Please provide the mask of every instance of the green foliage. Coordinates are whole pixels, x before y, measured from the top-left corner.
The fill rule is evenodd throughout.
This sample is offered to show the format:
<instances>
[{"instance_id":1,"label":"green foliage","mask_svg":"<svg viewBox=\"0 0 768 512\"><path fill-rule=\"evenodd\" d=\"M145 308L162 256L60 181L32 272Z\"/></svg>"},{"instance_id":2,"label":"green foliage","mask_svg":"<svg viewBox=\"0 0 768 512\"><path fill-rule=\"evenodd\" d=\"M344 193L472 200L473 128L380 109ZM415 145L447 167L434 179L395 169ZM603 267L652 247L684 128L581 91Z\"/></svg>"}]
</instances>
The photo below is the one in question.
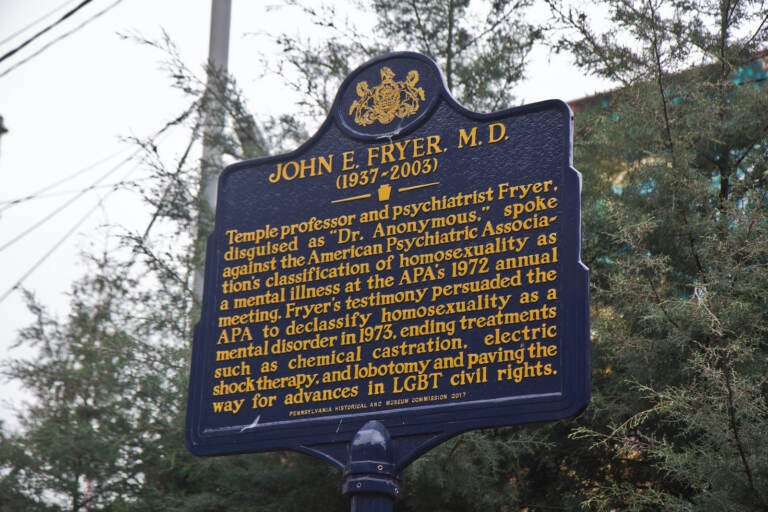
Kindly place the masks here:
<instances>
[{"instance_id":1,"label":"green foliage","mask_svg":"<svg viewBox=\"0 0 768 512\"><path fill-rule=\"evenodd\" d=\"M404 511L433 510L448 511L472 511L501 510L510 505L520 503L528 472L518 461L548 446L545 438L535 432L511 428L505 429L468 432L442 444L418 458L404 472L404 496L397 509Z\"/></svg>"},{"instance_id":2,"label":"green foliage","mask_svg":"<svg viewBox=\"0 0 768 512\"><path fill-rule=\"evenodd\" d=\"M765 160L768 129L764 116L768 95L758 85L736 83L733 73L756 57L754 50L766 44L764 6L753 2L604 1L601 7L610 19L610 31L597 32L586 14L552 3L561 23L570 30L559 46L573 52L584 67L627 85L605 96L601 106L577 116L576 166L584 173L586 209L595 216L585 215L585 254L593 266L593 353L595 401L588 412L589 423L574 431L573 439L590 441L605 457L604 473L594 488L587 491L583 506L590 510L764 510L768 504L768 452L761 438L768 429L765 300L768 235L768 209Z\"/></svg>"},{"instance_id":3,"label":"green foliage","mask_svg":"<svg viewBox=\"0 0 768 512\"><path fill-rule=\"evenodd\" d=\"M23 434L7 436L4 440L2 465L11 468L19 493L40 510L55 505L55 510L103 510L136 497L142 484L141 458L152 436L150 427L160 419L158 388L177 393L160 373L147 372L148 368L157 367L165 355L135 336L136 316L141 312L123 299L135 284L123 266L113 266L104 259L92 262L93 271L73 286L70 315L63 322L51 317L32 297L28 297L29 308L36 316L36 323L20 332L19 343L38 349L36 358L11 361L2 368L5 375L18 381L36 399L18 416Z\"/></svg>"},{"instance_id":4,"label":"green foliage","mask_svg":"<svg viewBox=\"0 0 768 512\"><path fill-rule=\"evenodd\" d=\"M153 464L154 470L148 477L152 481L146 486L144 496L129 510L167 512L265 511L301 510L315 509L344 511L348 508L348 502L341 496L339 476L336 471L323 462L292 453L278 453L232 456L220 458L201 459L191 456L179 442L174 444L165 455L173 453L173 457L164 456L160 464Z\"/></svg>"},{"instance_id":5,"label":"green foliage","mask_svg":"<svg viewBox=\"0 0 768 512\"><path fill-rule=\"evenodd\" d=\"M409 2L394 0L378 0L373 4L377 15L377 29L393 48L407 48L426 54L436 61L444 71L448 88L460 102L477 111L489 112L509 107L512 103L512 86L523 78L526 60L533 45L542 35L541 30L528 24L522 15L533 3L528 0L488 2L472 4L467 0L440 2L424 0Z\"/></svg>"}]
</instances>

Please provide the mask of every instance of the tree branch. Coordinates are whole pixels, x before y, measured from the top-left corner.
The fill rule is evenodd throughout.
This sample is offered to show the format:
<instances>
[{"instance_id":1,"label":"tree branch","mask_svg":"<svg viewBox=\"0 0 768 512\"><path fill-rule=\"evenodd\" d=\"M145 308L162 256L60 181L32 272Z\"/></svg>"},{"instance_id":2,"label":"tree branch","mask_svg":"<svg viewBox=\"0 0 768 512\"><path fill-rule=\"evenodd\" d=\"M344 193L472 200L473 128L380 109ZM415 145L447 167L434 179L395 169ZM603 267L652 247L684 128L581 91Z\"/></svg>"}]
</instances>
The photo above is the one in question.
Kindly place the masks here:
<instances>
[{"instance_id":1,"label":"tree branch","mask_svg":"<svg viewBox=\"0 0 768 512\"><path fill-rule=\"evenodd\" d=\"M731 376L732 372L726 355L722 355L722 360L725 382L727 393L727 404L729 423L729 427L733 435L733 438L745 473L748 481L750 490L755 496L762 508L766 507L765 500L755 486L752 469L747 458L747 454L740 433L740 429L737 421L733 387L731 381Z\"/></svg>"}]
</instances>

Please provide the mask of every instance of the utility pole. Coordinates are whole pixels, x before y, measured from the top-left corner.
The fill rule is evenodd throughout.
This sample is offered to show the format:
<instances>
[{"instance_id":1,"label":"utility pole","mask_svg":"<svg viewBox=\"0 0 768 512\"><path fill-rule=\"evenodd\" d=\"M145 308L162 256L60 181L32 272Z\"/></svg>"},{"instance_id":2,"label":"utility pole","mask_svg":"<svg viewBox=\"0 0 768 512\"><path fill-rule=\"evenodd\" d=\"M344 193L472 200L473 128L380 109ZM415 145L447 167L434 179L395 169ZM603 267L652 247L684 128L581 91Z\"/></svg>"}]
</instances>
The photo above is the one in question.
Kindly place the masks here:
<instances>
[{"instance_id":1,"label":"utility pole","mask_svg":"<svg viewBox=\"0 0 768 512\"><path fill-rule=\"evenodd\" d=\"M8 131L4 124L3 116L1 114L0 117L0 139L2 138L3 134L7 133Z\"/></svg>"},{"instance_id":2,"label":"utility pole","mask_svg":"<svg viewBox=\"0 0 768 512\"><path fill-rule=\"evenodd\" d=\"M198 199L199 204L197 234L195 249L195 271L193 281L193 291L196 304L199 308L202 304L204 277L204 265L206 240L212 229L216 205L218 178L223 165L221 143L226 115L223 105L223 96L226 90L231 16L231 0L212 0L209 51L207 70L207 82L203 100L204 115L202 160L201 161L201 178Z\"/></svg>"}]
</instances>

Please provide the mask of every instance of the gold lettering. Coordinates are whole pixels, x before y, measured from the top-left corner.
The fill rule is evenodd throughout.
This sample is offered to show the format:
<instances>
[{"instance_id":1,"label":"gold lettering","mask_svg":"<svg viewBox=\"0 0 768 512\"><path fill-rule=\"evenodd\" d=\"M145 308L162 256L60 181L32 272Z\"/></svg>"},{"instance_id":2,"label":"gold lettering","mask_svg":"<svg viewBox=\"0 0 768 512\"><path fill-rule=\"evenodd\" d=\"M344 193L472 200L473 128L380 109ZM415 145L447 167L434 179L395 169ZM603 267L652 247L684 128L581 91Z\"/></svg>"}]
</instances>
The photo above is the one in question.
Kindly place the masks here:
<instances>
[{"instance_id":1,"label":"gold lettering","mask_svg":"<svg viewBox=\"0 0 768 512\"><path fill-rule=\"evenodd\" d=\"M493 183L486 187L424 196L410 203L394 181L424 175L426 157L442 153L439 134L388 141L368 146L361 155L352 150L277 163L268 178L271 183L294 182L333 174L337 189L356 187L367 201L358 213L334 206L273 226L238 226L222 231L227 246L219 249L217 272L222 281L215 298L218 332L207 342L216 345L209 395L227 397L211 404L214 414L265 413L270 407L286 407L285 415L311 417L354 410L375 410L444 401L456 402L479 396L495 398L487 382L519 383L527 379L553 378L560 368L558 307L562 232L558 224L560 201L555 180ZM458 149L499 143L508 139L508 129L501 121L458 130ZM376 193L384 184L391 188L398 202ZM440 173L423 180L440 182ZM369 169L358 170L367 161Z\"/></svg>"},{"instance_id":2,"label":"gold lettering","mask_svg":"<svg viewBox=\"0 0 768 512\"><path fill-rule=\"evenodd\" d=\"M488 126L489 132L489 144L493 144L499 142L503 139L505 139L506 133L506 127L501 123L493 123Z\"/></svg>"},{"instance_id":3,"label":"gold lettering","mask_svg":"<svg viewBox=\"0 0 768 512\"><path fill-rule=\"evenodd\" d=\"M342 153L342 166L341 171L348 171L354 169L354 155L355 157L354 151L347 151Z\"/></svg>"},{"instance_id":4,"label":"gold lettering","mask_svg":"<svg viewBox=\"0 0 768 512\"><path fill-rule=\"evenodd\" d=\"M410 159L424 157L442 153L443 150L439 147L440 139L439 134L426 137L419 137L371 147L368 148L367 157L367 161L368 167L389 163L404 161Z\"/></svg>"},{"instance_id":5,"label":"gold lettering","mask_svg":"<svg viewBox=\"0 0 768 512\"><path fill-rule=\"evenodd\" d=\"M323 173L330 174L333 170L333 153L325 156L313 156L308 159L303 159L296 161L279 162L276 167L276 170L268 176L269 183L276 183L280 181L292 181L296 179L304 179L308 177L318 177L323 175Z\"/></svg>"},{"instance_id":6,"label":"gold lettering","mask_svg":"<svg viewBox=\"0 0 768 512\"><path fill-rule=\"evenodd\" d=\"M468 134L463 128L459 130L459 136L458 149L463 149L468 143L470 147L474 147L481 143L476 142L477 131L477 127L473 127Z\"/></svg>"}]
</instances>

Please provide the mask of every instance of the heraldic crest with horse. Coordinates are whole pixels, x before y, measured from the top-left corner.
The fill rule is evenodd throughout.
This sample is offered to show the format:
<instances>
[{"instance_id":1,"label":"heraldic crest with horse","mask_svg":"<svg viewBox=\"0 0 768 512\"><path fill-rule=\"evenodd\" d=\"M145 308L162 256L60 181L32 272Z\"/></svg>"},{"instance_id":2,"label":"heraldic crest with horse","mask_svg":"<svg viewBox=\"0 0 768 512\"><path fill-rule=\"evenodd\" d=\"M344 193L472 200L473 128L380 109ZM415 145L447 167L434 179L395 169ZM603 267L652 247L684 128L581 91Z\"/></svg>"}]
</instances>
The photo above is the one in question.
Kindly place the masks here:
<instances>
[{"instance_id":1,"label":"heraldic crest with horse","mask_svg":"<svg viewBox=\"0 0 768 512\"><path fill-rule=\"evenodd\" d=\"M425 100L424 90L420 87L415 87L419 80L419 73L415 70L411 70L404 81L394 81L395 73L388 67L383 67L380 71L381 83L373 88L369 87L367 81L361 81L356 86L356 92L359 98L353 102L349 110L349 115L354 115L354 122L360 126L368 126L377 121L384 125L388 124L396 118L404 119L416 113L419 109L419 102Z\"/></svg>"}]
</instances>

